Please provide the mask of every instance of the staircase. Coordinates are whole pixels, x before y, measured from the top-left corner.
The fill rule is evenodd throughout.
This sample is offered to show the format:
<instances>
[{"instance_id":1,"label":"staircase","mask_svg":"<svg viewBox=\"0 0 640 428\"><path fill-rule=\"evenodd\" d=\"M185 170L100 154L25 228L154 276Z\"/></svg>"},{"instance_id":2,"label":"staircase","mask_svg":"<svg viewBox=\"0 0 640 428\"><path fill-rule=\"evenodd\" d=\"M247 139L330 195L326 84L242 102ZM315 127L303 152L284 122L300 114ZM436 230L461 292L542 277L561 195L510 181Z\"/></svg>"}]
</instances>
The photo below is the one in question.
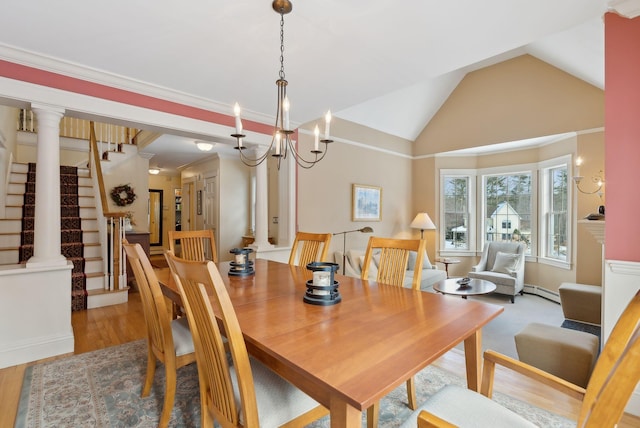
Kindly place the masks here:
<instances>
[{"instance_id":1,"label":"staircase","mask_svg":"<svg viewBox=\"0 0 640 428\"><path fill-rule=\"evenodd\" d=\"M62 253L74 262L73 279L74 295L80 296L73 299L73 310L103 306L126 301L127 288L113 292L105 290L105 279L103 253L99 238L98 221L96 211L95 194L89 169L77 167L77 196L71 197L62 190L61 197L77 204L77 208L81 230L77 229L77 220L68 220L63 208L62 223L71 223L63 233L62 238L63 248ZM32 254L32 233L26 232L22 239L23 209L30 165L13 163L7 192L5 218L0 220L0 265L24 263ZM67 250L63 247L78 247L65 242L77 236L81 242L83 262L78 260L78 249ZM61 177L61 184L69 180ZM78 287L85 288L79 294ZM70 297L73 291L70 285ZM29 223L28 219L23 223ZM21 243L23 247L20 251Z\"/></svg>"}]
</instances>

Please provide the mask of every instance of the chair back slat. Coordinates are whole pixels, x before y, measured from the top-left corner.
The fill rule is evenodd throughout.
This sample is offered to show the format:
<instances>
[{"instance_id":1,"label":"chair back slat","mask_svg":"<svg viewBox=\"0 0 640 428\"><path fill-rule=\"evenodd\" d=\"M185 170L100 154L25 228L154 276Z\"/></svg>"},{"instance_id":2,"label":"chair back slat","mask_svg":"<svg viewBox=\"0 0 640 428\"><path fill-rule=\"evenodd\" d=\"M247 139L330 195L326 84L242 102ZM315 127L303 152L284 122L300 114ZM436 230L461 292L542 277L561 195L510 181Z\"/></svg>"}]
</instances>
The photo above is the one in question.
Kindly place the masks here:
<instances>
[{"instance_id":1,"label":"chair back slat","mask_svg":"<svg viewBox=\"0 0 640 428\"><path fill-rule=\"evenodd\" d=\"M290 265L305 266L309 263L316 261L326 261L332 234L328 233L318 233L298 232L294 241L290 255L289 262Z\"/></svg>"},{"instance_id":2,"label":"chair back slat","mask_svg":"<svg viewBox=\"0 0 640 428\"><path fill-rule=\"evenodd\" d=\"M136 280L136 284L140 292L147 331L148 340L156 355L166 358L175 358L175 353L171 352L165 352L165 349L174 351L173 337L171 333L171 328L169 314L163 294L152 266L140 244L131 244L123 239L123 246Z\"/></svg>"},{"instance_id":3,"label":"chair back slat","mask_svg":"<svg viewBox=\"0 0 640 428\"><path fill-rule=\"evenodd\" d=\"M424 256L426 249L426 241L419 239L402 239L384 238L372 236L370 237L363 264L361 274L361 279L368 279L369 271L374 252L380 249L376 281L383 283L398 286L403 286L409 258L410 251L414 251L417 253L412 284L412 288L419 290L420 286L422 267Z\"/></svg>"},{"instance_id":4,"label":"chair back slat","mask_svg":"<svg viewBox=\"0 0 640 428\"><path fill-rule=\"evenodd\" d=\"M181 294L194 340L202 400L206 400L207 406L214 417L222 426L240 426L240 413L245 427L258 426L258 414L252 374L246 347L235 312L223 281L214 263L210 261L190 261L177 257L169 251L167 257L174 279ZM230 367L222 335L214 314L213 301L220 315L234 366L240 394L240 405L235 401Z\"/></svg>"},{"instance_id":5,"label":"chair back slat","mask_svg":"<svg viewBox=\"0 0 640 428\"><path fill-rule=\"evenodd\" d=\"M594 368L588 384L578 420L578 426L582 426L588 419L590 423L585 426L613 426L613 424L606 425L590 425L593 417L599 417L595 409L602 408L600 404L593 410L594 404L601 400L605 399L605 392L628 386L627 383L633 383L633 389L640 381L638 374L621 368L624 353L633 353L630 348L636 349L639 345L635 344L638 340L640 324L640 289L631 300L619 318L611 332ZM624 406L630 397L631 391L622 402L620 412L624 411ZM604 407L604 412L615 412L614 407ZM636 361L636 365L640 368L640 359ZM613 383L617 387L610 387ZM587 416L591 413L591 417Z\"/></svg>"},{"instance_id":6,"label":"chair back slat","mask_svg":"<svg viewBox=\"0 0 640 428\"><path fill-rule=\"evenodd\" d=\"M169 231L169 250L175 254L179 254L176 251L176 240L179 241L180 249L179 257L194 261L202 261L211 260L215 263L218 263L217 251L216 251L214 235L211 229L204 230L182 231Z\"/></svg>"}]
</instances>

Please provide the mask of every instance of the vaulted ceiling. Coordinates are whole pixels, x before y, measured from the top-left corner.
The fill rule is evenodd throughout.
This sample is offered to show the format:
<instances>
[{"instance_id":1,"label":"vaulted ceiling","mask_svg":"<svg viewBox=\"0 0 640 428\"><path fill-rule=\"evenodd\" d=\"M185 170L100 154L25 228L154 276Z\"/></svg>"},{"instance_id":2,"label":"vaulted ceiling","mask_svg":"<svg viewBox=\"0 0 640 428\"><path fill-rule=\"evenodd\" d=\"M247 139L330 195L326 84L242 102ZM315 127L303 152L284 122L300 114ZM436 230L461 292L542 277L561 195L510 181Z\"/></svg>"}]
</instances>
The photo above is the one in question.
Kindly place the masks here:
<instances>
[{"instance_id":1,"label":"vaulted ceiling","mask_svg":"<svg viewBox=\"0 0 640 428\"><path fill-rule=\"evenodd\" d=\"M383 0L293 0L293 12L285 17L285 69L291 106L291 122L301 124L320 117L329 107L335 116L413 141L467 72L526 53L528 53L598 87L604 88L604 32L602 16L611 4L627 2L599 0L458 0L452 1L410 0L402 2ZM0 15L0 58L81 77L89 75L103 83L117 82L121 86L143 82L172 94L229 115L234 101L243 105L243 116L270 123L275 112L276 81L279 69L279 16L273 11L269 0L218 2L194 0L188 2L125 0L98 3L79 0L57 1L54 7L47 0L32 0L5 7Z\"/></svg>"}]
</instances>

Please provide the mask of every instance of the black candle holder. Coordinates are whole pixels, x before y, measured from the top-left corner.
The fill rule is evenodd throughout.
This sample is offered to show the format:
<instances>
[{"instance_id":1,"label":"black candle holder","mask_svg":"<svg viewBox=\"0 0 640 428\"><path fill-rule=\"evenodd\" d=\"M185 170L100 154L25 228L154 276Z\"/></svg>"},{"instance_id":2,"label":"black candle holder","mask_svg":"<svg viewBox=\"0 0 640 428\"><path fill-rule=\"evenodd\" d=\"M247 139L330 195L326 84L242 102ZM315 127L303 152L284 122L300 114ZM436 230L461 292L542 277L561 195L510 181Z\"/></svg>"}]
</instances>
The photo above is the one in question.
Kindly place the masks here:
<instances>
[{"instance_id":1,"label":"black candle holder","mask_svg":"<svg viewBox=\"0 0 640 428\"><path fill-rule=\"evenodd\" d=\"M231 267L228 273L231 276L239 276L243 277L248 276L255 274L255 271L253 265L255 264L249 259L249 255L253 250L250 248L234 248L230 250L230 253L235 254L235 259L230 264Z\"/></svg>"},{"instance_id":2,"label":"black candle holder","mask_svg":"<svg viewBox=\"0 0 640 428\"><path fill-rule=\"evenodd\" d=\"M338 290L339 283L334 280L334 274L339 268L338 263L320 262L313 262L306 265L307 269L313 271L313 279L306 282L307 290L303 298L304 302L309 304L327 306L337 304L342 300Z\"/></svg>"}]
</instances>

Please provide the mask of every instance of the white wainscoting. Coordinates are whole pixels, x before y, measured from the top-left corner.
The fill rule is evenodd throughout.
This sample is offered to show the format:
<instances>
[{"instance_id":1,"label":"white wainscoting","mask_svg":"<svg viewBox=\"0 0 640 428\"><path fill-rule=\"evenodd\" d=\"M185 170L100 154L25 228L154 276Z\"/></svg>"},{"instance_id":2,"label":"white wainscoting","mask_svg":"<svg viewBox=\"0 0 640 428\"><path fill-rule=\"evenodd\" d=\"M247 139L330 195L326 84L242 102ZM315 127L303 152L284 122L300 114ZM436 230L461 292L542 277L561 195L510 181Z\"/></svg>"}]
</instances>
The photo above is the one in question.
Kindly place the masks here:
<instances>
[{"instance_id":1,"label":"white wainscoting","mask_svg":"<svg viewBox=\"0 0 640 428\"><path fill-rule=\"evenodd\" d=\"M602 341L606 341L614 325L630 300L640 288L640 262L636 262L609 260L605 260L604 269L603 306L603 316ZM640 387L637 387L630 400L625 411L640 417Z\"/></svg>"}]
</instances>

